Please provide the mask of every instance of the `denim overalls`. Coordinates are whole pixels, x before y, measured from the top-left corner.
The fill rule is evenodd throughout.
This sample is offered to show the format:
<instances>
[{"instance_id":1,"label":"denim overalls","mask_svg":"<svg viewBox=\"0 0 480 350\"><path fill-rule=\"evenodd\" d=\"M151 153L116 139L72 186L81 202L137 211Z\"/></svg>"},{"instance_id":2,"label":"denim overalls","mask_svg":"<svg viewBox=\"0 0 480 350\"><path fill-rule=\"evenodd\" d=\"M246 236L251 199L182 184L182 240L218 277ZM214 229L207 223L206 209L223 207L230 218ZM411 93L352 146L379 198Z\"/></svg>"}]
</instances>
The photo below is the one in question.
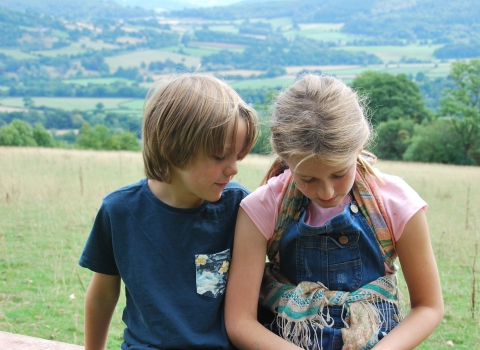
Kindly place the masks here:
<instances>
[{"instance_id":1,"label":"denim overalls","mask_svg":"<svg viewBox=\"0 0 480 350\"><path fill-rule=\"evenodd\" d=\"M279 245L280 268L281 273L296 285L303 281L322 282L328 289L350 292L385 275L385 265L375 233L359 210L358 205L354 202L347 204L342 212L329 220L322 226L318 227L310 226L305 223L306 212L305 208L309 201L304 197L304 205L297 221L292 221L283 234ZM343 345L341 330L344 325L342 318L342 307L328 307L329 316L333 318L335 322L332 328L324 328L321 334L317 335L318 339L322 339L322 350L332 350L341 349ZM377 305L388 321L383 324L379 336L379 340L397 324L393 318L396 313L394 307L379 304ZM269 327L273 332L279 333L275 321ZM328 310L324 310L325 316Z\"/></svg>"}]
</instances>

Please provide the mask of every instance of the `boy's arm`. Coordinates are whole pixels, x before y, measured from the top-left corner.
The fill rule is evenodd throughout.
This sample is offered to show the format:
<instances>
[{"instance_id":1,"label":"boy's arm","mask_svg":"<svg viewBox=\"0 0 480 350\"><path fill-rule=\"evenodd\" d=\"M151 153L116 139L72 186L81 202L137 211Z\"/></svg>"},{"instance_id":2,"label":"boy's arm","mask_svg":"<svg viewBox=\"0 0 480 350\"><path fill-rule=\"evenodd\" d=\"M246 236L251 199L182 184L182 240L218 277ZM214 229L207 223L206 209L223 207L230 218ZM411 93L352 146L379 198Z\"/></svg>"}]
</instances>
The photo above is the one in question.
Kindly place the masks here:
<instances>
[{"instance_id":1,"label":"boy's arm","mask_svg":"<svg viewBox=\"0 0 480 350\"><path fill-rule=\"evenodd\" d=\"M85 302L85 350L101 350L105 349L110 322L120 294L120 285L121 279L119 275L115 276L97 273L94 273L91 281L87 290Z\"/></svg>"},{"instance_id":2,"label":"boy's arm","mask_svg":"<svg viewBox=\"0 0 480 350\"><path fill-rule=\"evenodd\" d=\"M260 287L265 265L267 242L265 238L242 208L240 207L236 224L233 253L227 283L225 305L225 322L228 335L233 344L238 348L242 349L283 350L300 348L279 337L257 321L257 311Z\"/></svg>"}]
</instances>

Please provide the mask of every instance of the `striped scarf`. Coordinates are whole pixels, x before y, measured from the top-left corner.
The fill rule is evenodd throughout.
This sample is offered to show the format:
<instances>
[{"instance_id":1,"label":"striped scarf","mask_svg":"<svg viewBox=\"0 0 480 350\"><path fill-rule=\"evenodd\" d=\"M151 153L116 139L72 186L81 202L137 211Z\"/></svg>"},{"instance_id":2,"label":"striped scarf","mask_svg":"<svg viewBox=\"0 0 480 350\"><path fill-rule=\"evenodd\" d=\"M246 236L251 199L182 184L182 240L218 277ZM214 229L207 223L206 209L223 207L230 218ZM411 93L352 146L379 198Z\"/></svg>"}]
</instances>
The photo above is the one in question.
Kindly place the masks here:
<instances>
[{"instance_id":1,"label":"striped scarf","mask_svg":"<svg viewBox=\"0 0 480 350\"><path fill-rule=\"evenodd\" d=\"M276 313L277 324L284 338L305 349L321 349L321 342L318 338L316 330L333 326L333 319L323 314L324 307L333 306L342 306L345 311L344 326L341 330L344 344L343 350L371 349L377 342L381 325L386 321L376 305L380 303L389 306L394 305L398 311L398 319L403 318L399 305L399 291L397 285L396 275L387 275L365 285L353 292L331 291L321 283L305 281L296 286L287 280L270 262L266 265L260 293L260 304ZM396 254L390 224L375 180L360 162L357 167L353 190L353 194L361 212L375 232L384 261L394 272L398 269L395 264ZM284 193L274 234L268 243L267 255L271 262L277 255L282 234L293 220L297 220L302 207L303 195L296 187L292 177Z\"/></svg>"}]
</instances>

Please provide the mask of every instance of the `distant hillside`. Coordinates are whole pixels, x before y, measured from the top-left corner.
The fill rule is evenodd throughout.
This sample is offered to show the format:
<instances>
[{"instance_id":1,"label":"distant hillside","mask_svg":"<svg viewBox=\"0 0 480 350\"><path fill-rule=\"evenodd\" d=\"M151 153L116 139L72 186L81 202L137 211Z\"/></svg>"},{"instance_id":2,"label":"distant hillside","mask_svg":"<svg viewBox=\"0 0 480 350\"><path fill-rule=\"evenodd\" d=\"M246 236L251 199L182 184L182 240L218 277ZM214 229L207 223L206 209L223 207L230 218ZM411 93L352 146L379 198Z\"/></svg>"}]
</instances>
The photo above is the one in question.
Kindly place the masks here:
<instances>
[{"instance_id":1,"label":"distant hillside","mask_svg":"<svg viewBox=\"0 0 480 350\"><path fill-rule=\"evenodd\" d=\"M173 1L169 0L111 0L122 6L134 7L138 7L146 9L163 9L168 11L177 10L182 10L186 8L208 7L215 6L224 6L239 2L239 0L206 0L208 1L200 0L177 0Z\"/></svg>"},{"instance_id":2,"label":"distant hillside","mask_svg":"<svg viewBox=\"0 0 480 350\"><path fill-rule=\"evenodd\" d=\"M228 6L207 8L186 9L182 11L172 11L172 15L182 17L195 17L207 19L213 19L234 20L248 18L259 18L260 13L265 18L291 17L295 24L320 22L329 23L346 23L342 31L348 33L393 39L411 40L434 40L438 42L448 42L461 39L469 40L480 35L480 6L478 1L464 0L451 1L447 0L407 0L403 1L385 0L338 0L334 2L313 0L276 0L265 2L254 2L246 1Z\"/></svg>"},{"instance_id":3,"label":"distant hillside","mask_svg":"<svg viewBox=\"0 0 480 350\"><path fill-rule=\"evenodd\" d=\"M152 14L152 12L139 8L128 8L111 1L95 0L71 0L67 1L59 0L2 0L0 7L7 8L19 11L28 11L35 12L56 17L62 17L68 19L96 19L101 18L106 19L121 18L128 19L134 17L147 16Z\"/></svg>"}]
</instances>

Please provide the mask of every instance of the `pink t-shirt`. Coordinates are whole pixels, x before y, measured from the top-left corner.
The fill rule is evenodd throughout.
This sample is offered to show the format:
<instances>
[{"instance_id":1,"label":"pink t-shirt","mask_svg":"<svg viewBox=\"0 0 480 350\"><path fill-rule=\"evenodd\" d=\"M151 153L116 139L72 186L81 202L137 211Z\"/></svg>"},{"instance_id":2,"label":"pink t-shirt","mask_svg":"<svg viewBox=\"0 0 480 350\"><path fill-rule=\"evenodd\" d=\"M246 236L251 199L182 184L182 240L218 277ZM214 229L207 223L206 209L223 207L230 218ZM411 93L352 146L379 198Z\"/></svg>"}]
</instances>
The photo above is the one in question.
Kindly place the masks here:
<instances>
[{"instance_id":1,"label":"pink t-shirt","mask_svg":"<svg viewBox=\"0 0 480 350\"><path fill-rule=\"evenodd\" d=\"M426 210L427 204L404 180L397 176L389 175L378 172L384 183L377 182L386 211L390 219L394 236L396 242L400 239L406 224L417 211L422 208ZM241 206L267 240L270 239L273 234L278 215L278 210L284 187L290 176L290 171L288 168L285 172L276 177L269 179L266 185L261 186L241 201ZM307 208L306 219L306 223L311 226L323 226L329 219L342 212L345 206L351 200L347 195L342 202L337 207L331 208L323 208L312 202Z\"/></svg>"}]
</instances>

